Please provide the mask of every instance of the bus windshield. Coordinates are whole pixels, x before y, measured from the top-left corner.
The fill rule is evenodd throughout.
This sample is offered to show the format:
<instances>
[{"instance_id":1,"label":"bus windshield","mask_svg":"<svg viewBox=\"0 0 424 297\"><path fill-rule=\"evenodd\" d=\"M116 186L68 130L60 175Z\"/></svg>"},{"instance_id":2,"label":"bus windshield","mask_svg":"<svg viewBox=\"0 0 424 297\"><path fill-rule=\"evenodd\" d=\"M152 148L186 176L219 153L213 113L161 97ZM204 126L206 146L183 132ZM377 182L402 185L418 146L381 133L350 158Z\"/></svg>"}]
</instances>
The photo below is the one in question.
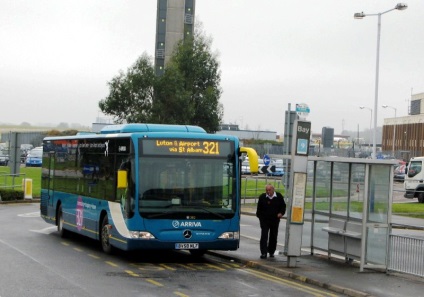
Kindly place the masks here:
<instances>
[{"instance_id":1,"label":"bus windshield","mask_svg":"<svg viewBox=\"0 0 424 297\"><path fill-rule=\"evenodd\" d=\"M236 192L234 168L234 161L221 158L213 158L197 157L183 158L176 156L160 157L162 158L143 157L139 159L140 174L139 179L139 191L140 195L139 210L142 216L148 218L187 218L191 216L195 218L205 218L222 219L231 217L235 214L236 198Z\"/></svg>"}]
</instances>

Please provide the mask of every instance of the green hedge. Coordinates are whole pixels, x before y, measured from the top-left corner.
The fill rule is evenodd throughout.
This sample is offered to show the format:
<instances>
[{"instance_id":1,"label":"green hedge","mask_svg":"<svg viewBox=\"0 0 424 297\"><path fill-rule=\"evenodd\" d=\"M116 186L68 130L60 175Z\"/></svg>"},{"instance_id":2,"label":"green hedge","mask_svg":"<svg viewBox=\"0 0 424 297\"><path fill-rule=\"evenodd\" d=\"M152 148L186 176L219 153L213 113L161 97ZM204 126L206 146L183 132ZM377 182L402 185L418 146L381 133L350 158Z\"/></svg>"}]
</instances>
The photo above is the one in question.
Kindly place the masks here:
<instances>
[{"instance_id":1,"label":"green hedge","mask_svg":"<svg viewBox=\"0 0 424 297\"><path fill-rule=\"evenodd\" d=\"M0 193L1 201L11 201L20 200L24 200L24 192L21 190L20 190L1 189L0 188Z\"/></svg>"}]
</instances>

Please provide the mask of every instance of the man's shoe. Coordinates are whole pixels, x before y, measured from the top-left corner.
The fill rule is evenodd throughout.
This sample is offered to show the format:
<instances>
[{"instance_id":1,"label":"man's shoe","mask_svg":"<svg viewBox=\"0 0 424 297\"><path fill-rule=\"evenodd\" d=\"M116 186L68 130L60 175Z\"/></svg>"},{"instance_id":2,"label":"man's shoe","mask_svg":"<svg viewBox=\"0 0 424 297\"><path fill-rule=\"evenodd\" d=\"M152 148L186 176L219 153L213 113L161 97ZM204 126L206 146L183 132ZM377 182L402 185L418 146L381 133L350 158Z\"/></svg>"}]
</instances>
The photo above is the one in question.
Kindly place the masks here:
<instances>
[{"instance_id":1,"label":"man's shoe","mask_svg":"<svg viewBox=\"0 0 424 297\"><path fill-rule=\"evenodd\" d=\"M272 258L274 257L274 254L272 254L268 255Z\"/></svg>"},{"instance_id":2,"label":"man's shoe","mask_svg":"<svg viewBox=\"0 0 424 297\"><path fill-rule=\"evenodd\" d=\"M259 257L262 259L266 259L267 257L267 255L265 254L263 254Z\"/></svg>"}]
</instances>

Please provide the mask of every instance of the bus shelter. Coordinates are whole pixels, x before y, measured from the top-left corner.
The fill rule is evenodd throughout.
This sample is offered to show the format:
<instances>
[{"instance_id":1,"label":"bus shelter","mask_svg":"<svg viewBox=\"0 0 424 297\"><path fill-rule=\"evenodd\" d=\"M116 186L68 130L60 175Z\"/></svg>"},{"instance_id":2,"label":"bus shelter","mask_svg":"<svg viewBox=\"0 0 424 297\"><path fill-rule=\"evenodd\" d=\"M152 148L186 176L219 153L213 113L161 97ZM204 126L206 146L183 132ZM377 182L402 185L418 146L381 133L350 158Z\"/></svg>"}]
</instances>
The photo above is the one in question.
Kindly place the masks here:
<instances>
[{"instance_id":1,"label":"bus shelter","mask_svg":"<svg viewBox=\"0 0 424 297\"><path fill-rule=\"evenodd\" d=\"M306 203L311 202L311 236L310 241L312 253L316 250L326 251L329 257L334 256L344 257L347 262L360 261L360 272L367 268L387 268L388 259L391 213L394 166L397 160L382 160L330 157L308 157L308 177L306 198Z\"/></svg>"}]
</instances>

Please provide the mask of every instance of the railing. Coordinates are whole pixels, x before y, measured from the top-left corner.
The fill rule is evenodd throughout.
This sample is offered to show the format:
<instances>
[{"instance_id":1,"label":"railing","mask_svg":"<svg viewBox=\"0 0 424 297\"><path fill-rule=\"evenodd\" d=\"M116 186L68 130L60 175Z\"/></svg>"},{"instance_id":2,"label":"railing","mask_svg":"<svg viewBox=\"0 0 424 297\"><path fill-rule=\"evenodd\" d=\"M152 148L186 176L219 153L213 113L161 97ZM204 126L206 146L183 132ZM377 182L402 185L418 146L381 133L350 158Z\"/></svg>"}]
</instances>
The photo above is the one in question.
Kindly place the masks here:
<instances>
[{"instance_id":1,"label":"railing","mask_svg":"<svg viewBox=\"0 0 424 297\"><path fill-rule=\"evenodd\" d=\"M259 195L265 192L265 185L269 183L273 185L276 191L280 192L284 192L285 187L280 177L271 177L264 175L258 176L242 176L241 201L242 204L251 203L257 203ZM249 180L256 185L253 188L252 186L248 187L248 180Z\"/></svg>"},{"instance_id":2,"label":"railing","mask_svg":"<svg viewBox=\"0 0 424 297\"><path fill-rule=\"evenodd\" d=\"M388 271L391 271L405 273L417 276L424 277L424 239L403 236L397 235L390 235L390 245L389 260Z\"/></svg>"},{"instance_id":3,"label":"railing","mask_svg":"<svg viewBox=\"0 0 424 297\"><path fill-rule=\"evenodd\" d=\"M21 184L15 184L15 178L22 177L25 179L25 173L14 174L10 174L5 172L0 172L0 182L0 188L9 188L13 189L18 188L22 188L23 185ZM12 182L10 183L8 182L8 178L12 178Z\"/></svg>"}]
</instances>

